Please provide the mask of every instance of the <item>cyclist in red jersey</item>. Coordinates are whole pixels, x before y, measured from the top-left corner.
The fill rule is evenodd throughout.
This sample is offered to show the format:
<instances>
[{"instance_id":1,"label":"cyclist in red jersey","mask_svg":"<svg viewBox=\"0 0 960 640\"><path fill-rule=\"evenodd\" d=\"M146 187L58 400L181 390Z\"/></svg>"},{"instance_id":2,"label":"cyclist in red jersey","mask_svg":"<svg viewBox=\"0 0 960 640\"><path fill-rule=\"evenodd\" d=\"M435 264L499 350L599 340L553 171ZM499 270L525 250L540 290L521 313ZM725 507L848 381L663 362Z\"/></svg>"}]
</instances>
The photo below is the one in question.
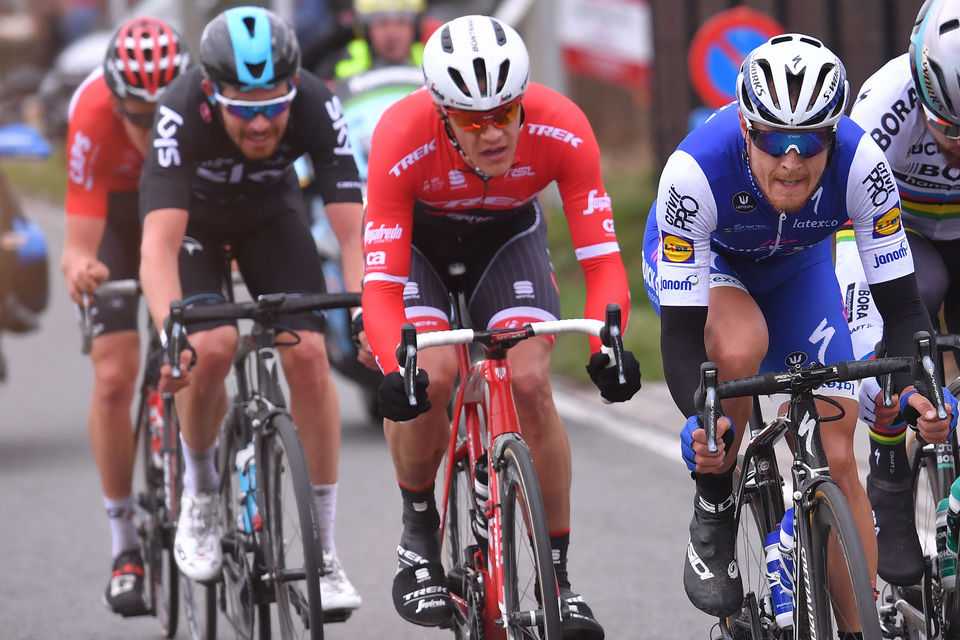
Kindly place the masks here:
<instances>
[{"instance_id":1,"label":"cyclist in red jersey","mask_svg":"<svg viewBox=\"0 0 960 640\"><path fill-rule=\"evenodd\" d=\"M449 436L448 406L458 368L453 347L430 349L420 354L417 384L418 405L411 408L404 393L395 354L403 322L414 322L421 332L449 328L449 288L462 287L473 326L489 328L520 325L559 317L559 299L547 248L544 214L535 196L551 182L557 181L575 250L587 280L586 316L602 319L607 302L617 302L627 316L631 299L615 233L611 204L600 175L598 146L586 117L572 101L542 85L528 84L529 62L524 43L512 28L488 16L465 16L442 25L424 47L425 87L394 104L382 117L373 136L368 175L368 202L364 230L365 267L363 305L369 349L385 376L380 391L381 409L402 497L404 530L398 549L399 563L393 586L393 601L401 617L423 626L439 626L449 621L451 606L440 561L439 519L433 485ZM547 510L556 575L565 604L564 639L604 637L603 630L583 598L571 589L566 563L570 524L571 459L568 439L552 398L549 375L552 340L535 337L510 350L514 395L525 438L531 447ZM592 340L589 373L607 401L625 401L640 388L640 367L631 353L624 353L628 382L620 387L597 340Z\"/></svg>"},{"instance_id":2,"label":"cyclist in red jersey","mask_svg":"<svg viewBox=\"0 0 960 640\"><path fill-rule=\"evenodd\" d=\"M67 216L66 235L61 264L70 297L77 303L104 281L138 277L140 231L137 189L157 101L169 83L187 67L190 55L176 32L161 20L141 16L121 25L109 43L104 63L80 85L70 102L67 144L68 178L65 207ZM96 325L91 355L94 371L94 385L88 419L92 447L99 470L112 537L113 568L104 599L117 614L134 615L143 612L143 562L133 521L132 478L135 455L130 409L135 392L140 353L137 325L138 301L134 298L97 299L92 310Z\"/></svg>"}]
</instances>

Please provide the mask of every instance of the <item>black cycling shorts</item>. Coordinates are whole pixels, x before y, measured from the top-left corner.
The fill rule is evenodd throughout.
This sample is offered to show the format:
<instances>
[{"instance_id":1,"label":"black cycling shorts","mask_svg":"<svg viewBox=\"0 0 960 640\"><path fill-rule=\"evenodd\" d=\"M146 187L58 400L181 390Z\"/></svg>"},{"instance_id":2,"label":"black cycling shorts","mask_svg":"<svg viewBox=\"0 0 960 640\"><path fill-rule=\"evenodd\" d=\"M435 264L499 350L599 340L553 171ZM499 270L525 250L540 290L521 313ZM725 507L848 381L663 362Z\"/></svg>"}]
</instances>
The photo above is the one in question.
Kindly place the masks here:
<instances>
[{"instance_id":1,"label":"black cycling shorts","mask_svg":"<svg viewBox=\"0 0 960 640\"><path fill-rule=\"evenodd\" d=\"M108 267L111 281L139 278L141 228L138 207L138 192L109 193L106 225L98 250L98 259ZM121 331L136 331L138 327L139 296L121 296L102 299L95 299L91 306L94 336Z\"/></svg>"}]
</instances>

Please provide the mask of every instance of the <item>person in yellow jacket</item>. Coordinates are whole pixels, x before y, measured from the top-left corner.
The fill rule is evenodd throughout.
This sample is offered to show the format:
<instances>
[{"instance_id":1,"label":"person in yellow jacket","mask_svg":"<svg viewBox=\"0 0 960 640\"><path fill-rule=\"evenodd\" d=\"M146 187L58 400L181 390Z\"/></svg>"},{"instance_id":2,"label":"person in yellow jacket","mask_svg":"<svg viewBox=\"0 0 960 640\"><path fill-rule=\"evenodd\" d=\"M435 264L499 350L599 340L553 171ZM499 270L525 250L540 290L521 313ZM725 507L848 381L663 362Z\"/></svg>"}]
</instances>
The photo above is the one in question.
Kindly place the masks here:
<instances>
[{"instance_id":1,"label":"person in yellow jacket","mask_svg":"<svg viewBox=\"0 0 960 640\"><path fill-rule=\"evenodd\" d=\"M359 28L359 35L346 46L346 56L335 64L334 79L341 80L379 66L398 65L422 66L423 44L419 41L421 16L426 9L426 0L354 0L354 8Z\"/></svg>"}]
</instances>

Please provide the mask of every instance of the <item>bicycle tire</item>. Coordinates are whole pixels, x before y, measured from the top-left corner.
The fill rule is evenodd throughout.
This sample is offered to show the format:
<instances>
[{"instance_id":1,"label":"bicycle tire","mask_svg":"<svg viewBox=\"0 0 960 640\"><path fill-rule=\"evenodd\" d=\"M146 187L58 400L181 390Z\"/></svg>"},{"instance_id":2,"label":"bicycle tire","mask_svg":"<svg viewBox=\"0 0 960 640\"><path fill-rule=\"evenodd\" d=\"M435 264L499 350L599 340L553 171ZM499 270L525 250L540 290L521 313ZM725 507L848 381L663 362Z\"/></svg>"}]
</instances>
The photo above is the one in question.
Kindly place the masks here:
<instances>
[{"instance_id":1,"label":"bicycle tire","mask_svg":"<svg viewBox=\"0 0 960 640\"><path fill-rule=\"evenodd\" d=\"M871 580L854 517L839 487L833 481L824 481L816 485L807 495L810 504L801 517L795 520L797 543L795 554L795 621L800 637L805 637L804 632L812 629L811 637L832 638L837 637L838 623L831 603L828 567L828 550L832 534L838 542L847 565L847 578L852 586L858 620L864 640L882 640Z\"/></svg>"},{"instance_id":2,"label":"bicycle tire","mask_svg":"<svg viewBox=\"0 0 960 640\"><path fill-rule=\"evenodd\" d=\"M908 446L908 459L911 463L916 528L924 558L930 558L931 567L938 567L936 536L937 507L941 499L949 497L950 489L956 476L956 467L941 465L937 451L925 452L919 448L920 441L913 437ZM925 619L936 618L944 640L960 640L960 608L958 604L958 593L954 590L946 591L941 588L939 578L935 568L925 584L897 588L901 595L919 609L924 610ZM929 586L933 610L926 612L923 592ZM917 637L926 637L926 629L916 629Z\"/></svg>"},{"instance_id":3,"label":"bicycle tire","mask_svg":"<svg viewBox=\"0 0 960 640\"><path fill-rule=\"evenodd\" d=\"M257 629L256 624L258 617L262 625L269 625L268 605L259 605L255 602L254 569L257 559L251 562L246 533L238 530L239 500L239 487L235 463L237 451L248 443L252 435L252 428L236 407L231 407L226 416L219 435L218 462L221 476L220 493L222 526L224 545L223 569L221 579L217 584L220 595L218 604L230 626L235 637L241 640L253 640Z\"/></svg>"},{"instance_id":4,"label":"bicycle tire","mask_svg":"<svg viewBox=\"0 0 960 640\"><path fill-rule=\"evenodd\" d=\"M322 554L317 526L311 480L300 440L293 422L286 413L276 413L272 419L272 431L264 435L266 474L258 471L258 482L265 478L266 537L269 542L266 553L268 570L273 579L279 630L283 640L302 639L323 640L323 613L320 589Z\"/></svg>"},{"instance_id":5,"label":"bicycle tire","mask_svg":"<svg viewBox=\"0 0 960 640\"><path fill-rule=\"evenodd\" d=\"M459 640L482 638L482 611L485 598L482 579L478 573L475 559L480 551L472 526L475 515L475 499L469 457L465 454L449 463L449 487L445 500L445 520L443 546L443 556L446 563L447 581L454 607L452 624L455 637Z\"/></svg>"},{"instance_id":6,"label":"bicycle tire","mask_svg":"<svg viewBox=\"0 0 960 640\"><path fill-rule=\"evenodd\" d=\"M778 626L772 614L772 602L765 557L765 540L767 532L777 529L784 513L784 502L779 482L774 486L758 486L756 479L756 459L752 459L747 470L747 477L738 496L739 514L736 555L744 590L744 598L740 612L724 620L731 637L755 640L779 640L787 636ZM734 487L739 490L744 469L744 456L739 455L733 478ZM767 472L770 476L779 480L776 462L765 457L763 461L765 465L773 465Z\"/></svg>"},{"instance_id":7,"label":"bicycle tire","mask_svg":"<svg viewBox=\"0 0 960 640\"><path fill-rule=\"evenodd\" d=\"M137 429L139 436L144 487L139 499L142 507L146 513L146 518L140 526L140 531L145 569L145 594L148 608L158 620L164 638L173 638L177 634L179 615L179 572L172 549L175 520L166 507L164 483L170 478L177 478L176 473L165 477L162 463L158 465L153 452L149 415L150 407L147 399L153 390L145 385L141 390ZM181 463L174 457L174 464L179 467ZM173 495L177 495L175 481Z\"/></svg>"},{"instance_id":8,"label":"bicycle tire","mask_svg":"<svg viewBox=\"0 0 960 640\"><path fill-rule=\"evenodd\" d=\"M508 636L512 640L535 638L539 640L561 640L561 620L559 598L553 597L556 581L553 567L548 525L540 488L529 449L521 439L509 439L504 445L496 465L498 489L500 502L503 561L504 599ZM537 626L529 626L525 622L536 618L541 621Z\"/></svg>"}]
</instances>

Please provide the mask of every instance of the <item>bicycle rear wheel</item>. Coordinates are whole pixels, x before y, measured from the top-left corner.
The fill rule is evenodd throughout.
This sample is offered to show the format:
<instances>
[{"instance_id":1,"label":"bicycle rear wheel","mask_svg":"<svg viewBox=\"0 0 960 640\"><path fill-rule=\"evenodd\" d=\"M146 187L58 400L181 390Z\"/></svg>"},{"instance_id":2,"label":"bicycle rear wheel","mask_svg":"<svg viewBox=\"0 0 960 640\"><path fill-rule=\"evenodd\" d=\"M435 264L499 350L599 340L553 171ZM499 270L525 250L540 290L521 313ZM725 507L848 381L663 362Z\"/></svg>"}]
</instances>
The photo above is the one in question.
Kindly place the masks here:
<instances>
[{"instance_id":1,"label":"bicycle rear wheel","mask_svg":"<svg viewBox=\"0 0 960 640\"><path fill-rule=\"evenodd\" d=\"M556 592L556 580L553 568L548 526L541 492L528 447L521 439L511 439L505 443L499 460L497 479L501 511L505 616L507 620L507 636L513 640L525 639L560 640L561 634L559 599Z\"/></svg>"},{"instance_id":2,"label":"bicycle rear wheel","mask_svg":"<svg viewBox=\"0 0 960 640\"><path fill-rule=\"evenodd\" d=\"M882 640L873 589L857 528L852 513L839 487L831 481L824 481L806 495L811 504L795 522L798 544L795 553L795 618L800 638L807 632L813 638L835 638L839 629L848 631L860 627L864 640ZM845 619L832 606L830 593L848 586L852 591L856 612L856 620ZM831 547L842 554L847 570L842 585L831 584L828 563Z\"/></svg>"},{"instance_id":3,"label":"bicycle rear wheel","mask_svg":"<svg viewBox=\"0 0 960 640\"><path fill-rule=\"evenodd\" d=\"M481 552L472 528L475 511L475 502L469 457L465 454L451 463L449 491L446 496L446 512L443 545L443 557L445 561L448 585L454 606L453 627L455 637L464 640L482 637L482 621L481 614L485 597L483 579L477 569L476 559ZM481 563L480 568L485 568L485 563Z\"/></svg>"},{"instance_id":4,"label":"bicycle rear wheel","mask_svg":"<svg viewBox=\"0 0 960 640\"><path fill-rule=\"evenodd\" d=\"M180 576L172 550L176 518L167 508L165 483L171 483L169 496L178 496L177 480L180 476L177 472L182 463L175 454L171 458L173 468L165 474L162 459L155 450L150 425L150 405L148 398L152 390L145 386L141 391L141 396L137 427L141 457L144 486L138 496L138 504L143 512L143 519L139 526L145 570L145 597L147 607L158 620L164 637L171 638L176 636L178 624ZM169 445L173 438L162 434ZM172 451L181 452L178 446ZM178 503L174 497L173 506Z\"/></svg>"},{"instance_id":5,"label":"bicycle rear wheel","mask_svg":"<svg viewBox=\"0 0 960 640\"><path fill-rule=\"evenodd\" d=\"M319 581L322 558L310 477L300 440L295 427L288 415L280 413L274 416L272 422L273 432L265 435L264 441L266 473L258 472L258 481L263 478L267 516L266 531L268 541L267 558L268 571L272 575L278 617L277 624L283 640L307 638L318 640L323 639L323 615Z\"/></svg>"}]
</instances>

